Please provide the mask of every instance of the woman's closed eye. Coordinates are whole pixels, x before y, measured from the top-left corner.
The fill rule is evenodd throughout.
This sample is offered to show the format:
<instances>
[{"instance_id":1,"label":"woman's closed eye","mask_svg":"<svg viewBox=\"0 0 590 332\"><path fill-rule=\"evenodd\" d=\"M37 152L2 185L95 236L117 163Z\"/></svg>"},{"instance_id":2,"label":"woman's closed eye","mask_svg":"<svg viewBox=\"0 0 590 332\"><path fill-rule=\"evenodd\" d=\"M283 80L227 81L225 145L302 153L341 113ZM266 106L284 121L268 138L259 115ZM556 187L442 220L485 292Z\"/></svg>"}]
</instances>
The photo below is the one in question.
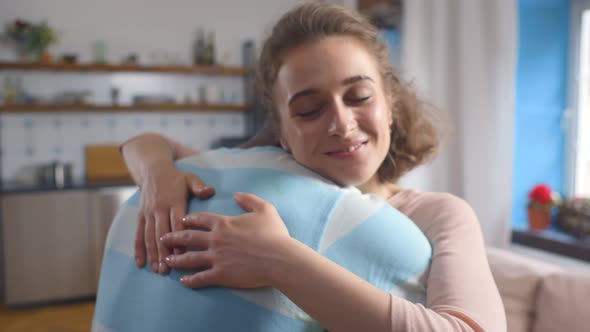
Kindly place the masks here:
<instances>
[{"instance_id":1,"label":"woman's closed eye","mask_svg":"<svg viewBox=\"0 0 590 332\"><path fill-rule=\"evenodd\" d=\"M296 114L298 117L305 118L310 118L320 113L321 108L317 107L319 108L310 109L310 110L301 111Z\"/></svg>"},{"instance_id":2,"label":"woman's closed eye","mask_svg":"<svg viewBox=\"0 0 590 332\"><path fill-rule=\"evenodd\" d=\"M361 103L369 100L371 97L369 94L368 96L362 97L349 98L346 100L350 103Z\"/></svg>"},{"instance_id":3,"label":"woman's closed eye","mask_svg":"<svg viewBox=\"0 0 590 332\"><path fill-rule=\"evenodd\" d=\"M371 87L367 87L363 85L358 86L353 86L343 97L344 102L350 104L361 104L370 101L374 95L374 91Z\"/></svg>"}]
</instances>

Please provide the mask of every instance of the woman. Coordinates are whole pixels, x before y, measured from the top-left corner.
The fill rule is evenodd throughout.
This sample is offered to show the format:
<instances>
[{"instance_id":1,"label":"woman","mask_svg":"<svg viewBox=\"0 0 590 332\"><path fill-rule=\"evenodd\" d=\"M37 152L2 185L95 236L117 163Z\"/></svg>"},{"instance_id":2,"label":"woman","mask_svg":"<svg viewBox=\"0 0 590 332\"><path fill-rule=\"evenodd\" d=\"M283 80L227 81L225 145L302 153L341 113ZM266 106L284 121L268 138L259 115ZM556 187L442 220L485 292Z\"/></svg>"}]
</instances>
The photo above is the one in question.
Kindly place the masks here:
<instances>
[{"instance_id":1,"label":"woman","mask_svg":"<svg viewBox=\"0 0 590 332\"><path fill-rule=\"evenodd\" d=\"M464 201L445 193L423 193L398 187L394 182L406 172L428 160L437 151L437 135L432 124L419 108L420 104L406 86L395 75L385 46L380 43L375 28L356 13L337 6L320 3L307 3L283 16L264 45L259 64L260 81L264 100L278 141L299 163L344 186L355 186L364 192L379 195L413 220L429 239L433 247L433 256L427 283L427 309L353 279L349 272L331 264L315 252L296 244L282 231L280 218L270 212L269 204L251 196L247 204L256 206L252 228L241 231L259 235L255 241L230 241L246 233L220 231L215 235L228 240L234 247L207 248L236 253L230 259L208 263L226 268L218 273L200 272L183 280L185 286L198 287L211 284L238 287L265 284L277 288L331 331L502 331L506 329L502 304L488 266L481 234L476 216ZM135 180L142 188L142 212L139 219L136 243L136 256L139 267L145 264L146 253L153 270L166 273L169 267L204 267L195 258L177 251L170 257L167 247L179 247L183 238L196 239L198 231L183 231L182 220L188 190L203 199L215 193L197 179L175 169L172 161L197 152L160 136L147 134L123 144L122 151ZM294 270L308 277L303 280L290 278ZM198 216L187 216L190 225L199 225L192 221Z\"/></svg>"}]
</instances>

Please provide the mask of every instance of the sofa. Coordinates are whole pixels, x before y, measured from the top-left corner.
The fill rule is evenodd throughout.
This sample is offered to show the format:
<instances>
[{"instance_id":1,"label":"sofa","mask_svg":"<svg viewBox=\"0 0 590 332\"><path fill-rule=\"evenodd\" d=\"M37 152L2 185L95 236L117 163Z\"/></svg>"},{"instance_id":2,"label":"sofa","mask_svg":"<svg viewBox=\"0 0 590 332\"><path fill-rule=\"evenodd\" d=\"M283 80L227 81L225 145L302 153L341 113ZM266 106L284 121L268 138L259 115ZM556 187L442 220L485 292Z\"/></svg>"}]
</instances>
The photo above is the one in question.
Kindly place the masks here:
<instances>
[{"instance_id":1,"label":"sofa","mask_svg":"<svg viewBox=\"0 0 590 332\"><path fill-rule=\"evenodd\" d=\"M487 248L488 259L492 273L499 289L505 307L509 332L553 332L557 331L580 332L590 332L590 270L566 268L533 258L502 249L494 248Z\"/></svg>"}]
</instances>

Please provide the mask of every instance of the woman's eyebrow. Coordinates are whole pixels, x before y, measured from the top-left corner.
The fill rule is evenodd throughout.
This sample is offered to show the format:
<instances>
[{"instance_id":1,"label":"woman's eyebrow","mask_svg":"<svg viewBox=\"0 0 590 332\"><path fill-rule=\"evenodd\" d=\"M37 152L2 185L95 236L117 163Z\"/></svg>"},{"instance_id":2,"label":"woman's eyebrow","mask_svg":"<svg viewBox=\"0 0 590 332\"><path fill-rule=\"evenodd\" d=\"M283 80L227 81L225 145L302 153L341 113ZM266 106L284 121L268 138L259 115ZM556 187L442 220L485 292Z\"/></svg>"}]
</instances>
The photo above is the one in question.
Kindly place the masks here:
<instances>
[{"instance_id":1,"label":"woman's eyebrow","mask_svg":"<svg viewBox=\"0 0 590 332\"><path fill-rule=\"evenodd\" d=\"M371 77L363 75L357 75L345 79L340 83L343 85L347 85L355 83L362 80L368 80L374 83L375 82Z\"/></svg>"},{"instance_id":2,"label":"woman's eyebrow","mask_svg":"<svg viewBox=\"0 0 590 332\"><path fill-rule=\"evenodd\" d=\"M298 92L291 97L288 102L288 105L292 104L297 98L305 96L319 93L319 90L317 89L306 89L299 92Z\"/></svg>"}]
</instances>

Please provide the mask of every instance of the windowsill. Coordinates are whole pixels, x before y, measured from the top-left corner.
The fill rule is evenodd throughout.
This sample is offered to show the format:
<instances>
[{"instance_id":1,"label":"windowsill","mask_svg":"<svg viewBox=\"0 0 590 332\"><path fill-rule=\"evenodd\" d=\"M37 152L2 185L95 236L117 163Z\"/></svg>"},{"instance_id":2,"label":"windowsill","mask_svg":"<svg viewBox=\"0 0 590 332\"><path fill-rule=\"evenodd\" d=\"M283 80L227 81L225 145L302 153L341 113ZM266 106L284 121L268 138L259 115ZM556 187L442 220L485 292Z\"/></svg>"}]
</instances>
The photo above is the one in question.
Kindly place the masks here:
<instances>
[{"instance_id":1,"label":"windowsill","mask_svg":"<svg viewBox=\"0 0 590 332\"><path fill-rule=\"evenodd\" d=\"M565 233L553 230L538 231L520 230L512 230L512 242L518 244L542 250L549 252L590 262L590 237L588 237L581 239L571 236Z\"/></svg>"}]
</instances>

